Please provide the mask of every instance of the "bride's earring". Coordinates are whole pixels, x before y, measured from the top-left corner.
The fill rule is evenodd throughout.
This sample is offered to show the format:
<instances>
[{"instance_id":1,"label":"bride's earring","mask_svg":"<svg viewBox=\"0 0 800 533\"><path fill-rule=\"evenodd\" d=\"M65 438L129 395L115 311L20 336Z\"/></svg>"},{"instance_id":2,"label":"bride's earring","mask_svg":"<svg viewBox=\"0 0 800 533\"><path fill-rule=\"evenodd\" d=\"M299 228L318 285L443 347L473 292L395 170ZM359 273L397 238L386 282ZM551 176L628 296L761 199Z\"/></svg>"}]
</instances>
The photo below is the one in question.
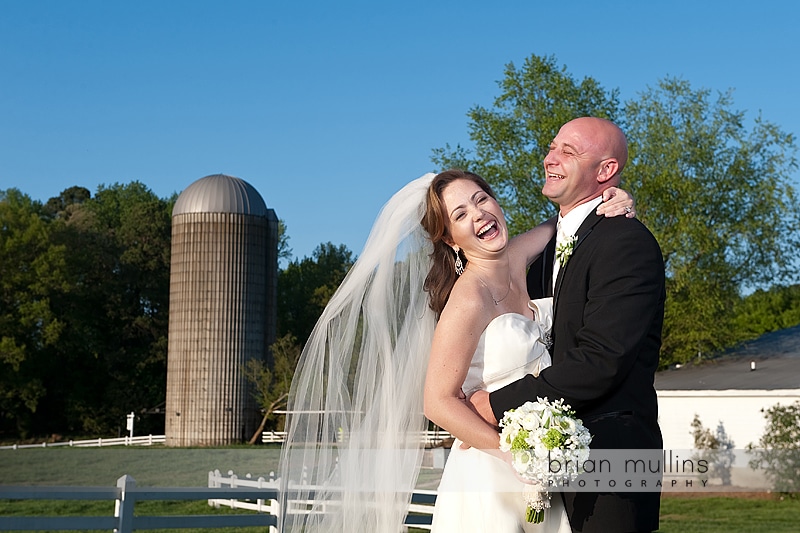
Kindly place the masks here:
<instances>
[{"instance_id":1,"label":"bride's earring","mask_svg":"<svg viewBox=\"0 0 800 533\"><path fill-rule=\"evenodd\" d=\"M455 260L455 271L458 276L462 275L464 271L464 266L460 256L460 249L457 247L453 247L454 251L456 255Z\"/></svg>"}]
</instances>

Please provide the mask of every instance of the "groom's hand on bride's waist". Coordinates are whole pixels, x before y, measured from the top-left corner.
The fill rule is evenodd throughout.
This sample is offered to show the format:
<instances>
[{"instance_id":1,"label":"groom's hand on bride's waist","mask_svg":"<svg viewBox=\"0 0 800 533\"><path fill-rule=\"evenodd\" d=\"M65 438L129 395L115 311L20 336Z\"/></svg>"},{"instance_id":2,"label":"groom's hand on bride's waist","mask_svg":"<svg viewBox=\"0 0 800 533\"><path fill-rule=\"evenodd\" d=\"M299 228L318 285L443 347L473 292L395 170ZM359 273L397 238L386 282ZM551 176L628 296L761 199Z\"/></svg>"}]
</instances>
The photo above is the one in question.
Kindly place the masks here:
<instances>
[{"instance_id":1,"label":"groom's hand on bride's waist","mask_svg":"<svg viewBox=\"0 0 800 533\"><path fill-rule=\"evenodd\" d=\"M467 403L475 413L491 426L497 428L498 426L498 422L495 417L489 399L489 393L480 389L467 398Z\"/></svg>"}]
</instances>

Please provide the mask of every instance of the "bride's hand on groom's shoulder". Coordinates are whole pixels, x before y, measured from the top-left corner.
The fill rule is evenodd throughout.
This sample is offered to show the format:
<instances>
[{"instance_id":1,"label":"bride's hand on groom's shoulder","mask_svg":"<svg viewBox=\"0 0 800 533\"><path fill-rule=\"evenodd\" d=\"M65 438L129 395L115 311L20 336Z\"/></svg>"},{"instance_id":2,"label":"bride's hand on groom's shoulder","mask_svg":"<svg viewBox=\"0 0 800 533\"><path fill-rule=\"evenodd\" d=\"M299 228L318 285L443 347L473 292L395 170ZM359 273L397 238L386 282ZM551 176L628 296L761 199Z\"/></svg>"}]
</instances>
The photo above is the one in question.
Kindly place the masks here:
<instances>
[{"instance_id":1,"label":"bride's hand on groom's shoulder","mask_svg":"<svg viewBox=\"0 0 800 533\"><path fill-rule=\"evenodd\" d=\"M603 191L603 200L597 208L596 215L604 215L607 217L621 216L623 215L628 218L634 218L636 215L634 198L625 190L615 187L611 187Z\"/></svg>"}]
</instances>

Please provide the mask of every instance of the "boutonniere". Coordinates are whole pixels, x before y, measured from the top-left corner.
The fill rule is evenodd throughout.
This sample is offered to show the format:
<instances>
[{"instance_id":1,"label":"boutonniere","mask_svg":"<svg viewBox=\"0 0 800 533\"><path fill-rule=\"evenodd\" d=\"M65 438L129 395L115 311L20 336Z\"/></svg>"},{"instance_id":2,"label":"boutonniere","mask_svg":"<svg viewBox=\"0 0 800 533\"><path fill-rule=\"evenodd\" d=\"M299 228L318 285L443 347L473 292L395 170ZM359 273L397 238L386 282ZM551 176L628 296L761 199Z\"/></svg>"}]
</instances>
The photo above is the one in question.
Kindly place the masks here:
<instances>
[{"instance_id":1,"label":"boutonniere","mask_svg":"<svg viewBox=\"0 0 800 533\"><path fill-rule=\"evenodd\" d=\"M567 237L564 241L557 245L556 250L556 257L561 267L564 267L571 256L574 250L575 244L577 239L578 238L574 235Z\"/></svg>"}]
</instances>

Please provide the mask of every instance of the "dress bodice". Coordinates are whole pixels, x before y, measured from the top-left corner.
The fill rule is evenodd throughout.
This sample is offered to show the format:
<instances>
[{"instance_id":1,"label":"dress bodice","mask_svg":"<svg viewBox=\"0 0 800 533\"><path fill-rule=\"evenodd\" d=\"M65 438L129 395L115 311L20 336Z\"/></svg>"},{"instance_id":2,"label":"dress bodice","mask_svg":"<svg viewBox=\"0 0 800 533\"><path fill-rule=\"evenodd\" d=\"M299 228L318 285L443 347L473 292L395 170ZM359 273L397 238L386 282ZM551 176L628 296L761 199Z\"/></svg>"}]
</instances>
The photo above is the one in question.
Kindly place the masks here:
<instances>
[{"instance_id":1,"label":"dress bodice","mask_svg":"<svg viewBox=\"0 0 800 533\"><path fill-rule=\"evenodd\" d=\"M551 363L545 340L552 325L552 297L530 301L529 307L534 310L536 318L532 319L517 313L509 313L497 316L489 323L481 335L462 388L465 394L469 395L478 390L494 391L530 373L536 375Z\"/></svg>"},{"instance_id":2,"label":"dress bodice","mask_svg":"<svg viewBox=\"0 0 800 533\"><path fill-rule=\"evenodd\" d=\"M438 489L432 527L433 533L482 533L488 531L500 531L508 533L569 533L571 528L560 497L553 497L544 523L530 523L526 521L526 503L523 497L524 485L506 462L496 456L475 448L462 448L460 439L455 439L447 460ZM494 318L482 332L462 389L468 395L479 389L493 391L530 373L537 375L539 371L550 365L550 357L546 345L546 339L552 325L552 298L531 301L528 306L535 310L535 319L516 313L503 314Z\"/></svg>"}]
</instances>

